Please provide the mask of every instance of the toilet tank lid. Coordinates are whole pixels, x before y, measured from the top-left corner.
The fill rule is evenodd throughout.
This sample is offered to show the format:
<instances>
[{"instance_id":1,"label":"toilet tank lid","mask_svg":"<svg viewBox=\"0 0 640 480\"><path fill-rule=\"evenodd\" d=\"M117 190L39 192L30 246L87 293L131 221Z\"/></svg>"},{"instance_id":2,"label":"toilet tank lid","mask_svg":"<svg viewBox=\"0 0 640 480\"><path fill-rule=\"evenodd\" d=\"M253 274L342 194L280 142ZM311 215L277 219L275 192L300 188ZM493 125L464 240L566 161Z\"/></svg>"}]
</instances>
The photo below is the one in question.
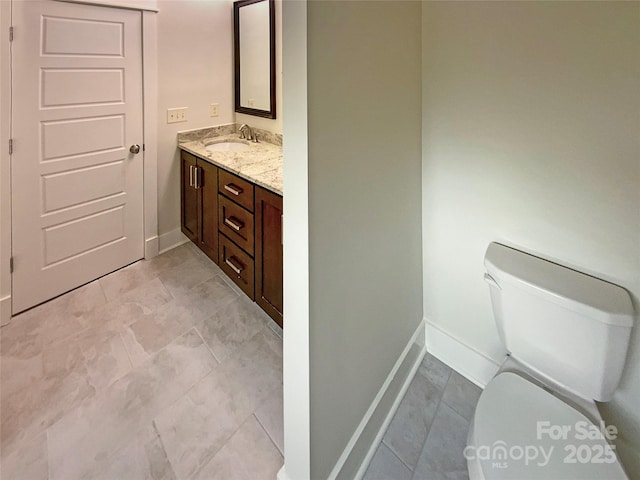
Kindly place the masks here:
<instances>
[{"instance_id":1,"label":"toilet tank lid","mask_svg":"<svg viewBox=\"0 0 640 480\"><path fill-rule=\"evenodd\" d=\"M506 246L492 241L486 252L484 263L487 271L499 285L503 283L510 283L517 287L529 289L534 293L548 295L550 301L561 304L565 307L607 324L629 327L633 325L633 307L629 293L624 288L611 283Z\"/></svg>"}]
</instances>

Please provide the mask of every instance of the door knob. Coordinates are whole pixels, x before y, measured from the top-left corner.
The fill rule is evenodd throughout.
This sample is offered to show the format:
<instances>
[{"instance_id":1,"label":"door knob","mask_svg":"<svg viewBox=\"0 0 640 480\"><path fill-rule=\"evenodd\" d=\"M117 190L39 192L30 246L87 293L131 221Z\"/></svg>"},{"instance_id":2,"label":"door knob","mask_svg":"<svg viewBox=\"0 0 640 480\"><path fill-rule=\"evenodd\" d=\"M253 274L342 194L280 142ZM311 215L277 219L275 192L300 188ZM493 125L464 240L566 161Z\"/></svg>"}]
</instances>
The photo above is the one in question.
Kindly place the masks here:
<instances>
[{"instance_id":1,"label":"door knob","mask_svg":"<svg viewBox=\"0 0 640 480\"><path fill-rule=\"evenodd\" d=\"M140 146L136 144L132 145L131 144L129 151L133 154L138 154L140 151Z\"/></svg>"}]
</instances>

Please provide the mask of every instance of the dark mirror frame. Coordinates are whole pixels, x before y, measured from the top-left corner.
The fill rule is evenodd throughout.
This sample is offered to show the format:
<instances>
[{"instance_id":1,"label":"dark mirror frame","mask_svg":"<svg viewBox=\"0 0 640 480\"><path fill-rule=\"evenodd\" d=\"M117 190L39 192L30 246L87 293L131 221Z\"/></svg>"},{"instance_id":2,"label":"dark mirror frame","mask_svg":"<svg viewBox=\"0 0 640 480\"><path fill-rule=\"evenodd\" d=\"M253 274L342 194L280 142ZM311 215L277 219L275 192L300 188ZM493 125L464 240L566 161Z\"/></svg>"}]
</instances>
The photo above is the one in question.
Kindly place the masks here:
<instances>
[{"instance_id":1,"label":"dark mirror frame","mask_svg":"<svg viewBox=\"0 0 640 480\"><path fill-rule=\"evenodd\" d=\"M275 13L274 0L239 0L234 3L234 64L235 96L235 112L273 119L276 119L276 86L275 31ZM239 9L248 5L261 2L262 1L269 1L269 23L270 51L270 110L264 110L241 106L240 101L240 42L239 19Z\"/></svg>"}]
</instances>

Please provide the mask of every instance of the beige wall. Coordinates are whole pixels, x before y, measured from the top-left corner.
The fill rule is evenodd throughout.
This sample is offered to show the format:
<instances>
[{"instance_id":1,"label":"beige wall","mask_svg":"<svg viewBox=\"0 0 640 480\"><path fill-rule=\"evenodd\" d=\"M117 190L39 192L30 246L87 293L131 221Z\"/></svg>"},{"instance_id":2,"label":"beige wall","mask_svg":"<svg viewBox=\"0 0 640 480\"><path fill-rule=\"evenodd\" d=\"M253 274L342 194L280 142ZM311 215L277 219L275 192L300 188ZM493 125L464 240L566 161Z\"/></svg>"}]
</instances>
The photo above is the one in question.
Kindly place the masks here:
<instances>
[{"instance_id":1,"label":"beige wall","mask_svg":"<svg viewBox=\"0 0 640 480\"><path fill-rule=\"evenodd\" d=\"M232 0L201 1L197 0L158 0L158 218L158 224L161 250L173 244L180 228L180 175L176 136L178 131L234 122L233 87ZM166 124L167 108L188 107L188 122ZM210 103L219 103L219 117L210 117Z\"/></svg>"},{"instance_id":2,"label":"beige wall","mask_svg":"<svg viewBox=\"0 0 640 480\"><path fill-rule=\"evenodd\" d=\"M640 294L640 2L424 2L423 9L423 237L424 311L427 321L473 349L500 363L504 353L496 334L487 286L483 283L483 255L490 241L499 241L536 253L621 285L630 291L638 311ZM636 327L620 389L605 412L623 433L618 447L631 475L640 473L640 410L640 329Z\"/></svg>"},{"instance_id":3,"label":"beige wall","mask_svg":"<svg viewBox=\"0 0 640 480\"><path fill-rule=\"evenodd\" d=\"M327 478L421 320L421 221L420 206L421 137L420 2L312 1L307 4L307 63L309 235L309 306L311 479ZM295 361L287 356L285 339L285 361Z\"/></svg>"}]
</instances>

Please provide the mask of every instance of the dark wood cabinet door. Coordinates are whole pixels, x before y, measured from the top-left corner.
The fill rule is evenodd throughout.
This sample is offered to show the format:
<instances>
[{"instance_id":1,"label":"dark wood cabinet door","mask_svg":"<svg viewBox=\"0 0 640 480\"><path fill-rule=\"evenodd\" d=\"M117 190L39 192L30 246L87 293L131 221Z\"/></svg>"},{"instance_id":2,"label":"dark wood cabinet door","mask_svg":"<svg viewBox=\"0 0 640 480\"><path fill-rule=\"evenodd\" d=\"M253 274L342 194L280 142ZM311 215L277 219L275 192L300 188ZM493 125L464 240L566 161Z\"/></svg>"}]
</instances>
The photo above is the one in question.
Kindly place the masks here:
<instances>
[{"instance_id":1,"label":"dark wood cabinet door","mask_svg":"<svg viewBox=\"0 0 640 480\"><path fill-rule=\"evenodd\" d=\"M199 215L198 208L198 193L194 185L194 175L197 161L195 157L186 152L182 151L181 156L181 230L190 240L197 243L198 233L198 219Z\"/></svg>"},{"instance_id":2,"label":"dark wood cabinet door","mask_svg":"<svg viewBox=\"0 0 640 480\"><path fill-rule=\"evenodd\" d=\"M198 208L200 213L199 215L198 238L197 244L204 253L216 263L218 263L218 227L217 216L218 208L217 204L218 200L218 168L210 163L198 159L197 164L198 171L197 176Z\"/></svg>"},{"instance_id":3,"label":"dark wood cabinet door","mask_svg":"<svg viewBox=\"0 0 640 480\"><path fill-rule=\"evenodd\" d=\"M282 328L283 324L283 261L282 238L282 197L260 187L255 187L255 229L256 233L255 246L255 300Z\"/></svg>"}]
</instances>

